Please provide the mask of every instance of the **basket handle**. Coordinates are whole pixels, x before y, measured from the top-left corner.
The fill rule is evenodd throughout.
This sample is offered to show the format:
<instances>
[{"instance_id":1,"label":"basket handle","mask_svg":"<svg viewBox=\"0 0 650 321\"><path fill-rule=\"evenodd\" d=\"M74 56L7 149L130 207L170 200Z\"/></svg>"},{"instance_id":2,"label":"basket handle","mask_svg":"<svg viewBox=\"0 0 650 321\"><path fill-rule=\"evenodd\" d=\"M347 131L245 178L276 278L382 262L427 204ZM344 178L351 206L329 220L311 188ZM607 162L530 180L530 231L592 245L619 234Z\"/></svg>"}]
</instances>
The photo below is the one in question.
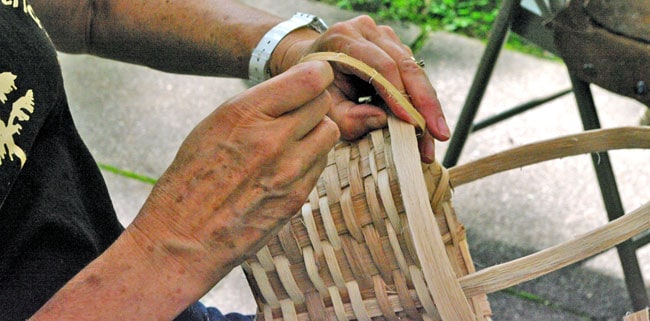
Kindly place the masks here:
<instances>
[{"instance_id":1,"label":"basket handle","mask_svg":"<svg viewBox=\"0 0 650 321\"><path fill-rule=\"evenodd\" d=\"M474 161L453 167L449 169L450 179L452 186L456 187L500 172L558 158L609 150L639 148L650 149L650 127L639 126L635 127L622 127L606 129L593 130L530 144L508 150Z\"/></svg>"},{"instance_id":2,"label":"basket handle","mask_svg":"<svg viewBox=\"0 0 650 321\"><path fill-rule=\"evenodd\" d=\"M650 229L650 201L641 207L599 228L568 241L524 257L505 263L493 266L465 276L458 279L467 297L498 291L541 276L582 260L597 254L617 245L624 241Z\"/></svg>"},{"instance_id":3,"label":"basket handle","mask_svg":"<svg viewBox=\"0 0 650 321\"><path fill-rule=\"evenodd\" d=\"M544 250L509 262L493 266L465 276L458 279L467 297L494 292L541 276L597 254L649 229L650 229L650 201L643 206L624 216L586 234ZM450 181L453 186L459 186L496 173L557 158L608 150L630 148L650 148L650 127L622 127L618 128L593 130L527 145L512 149L449 169Z\"/></svg>"},{"instance_id":4,"label":"basket handle","mask_svg":"<svg viewBox=\"0 0 650 321\"><path fill-rule=\"evenodd\" d=\"M363 62L347 55L343 53L331 52L318 52L307 55L301 59L302 62L309 61L327 61L341 63L358 70L369 77L369 83L375 83L375 85L386 90L389 96L394 98L404 109L414 121L419 130L425 130L426 126L424 118L413 106L399 90L382 75L377 71Z\"/></svg>"}]
</instances>

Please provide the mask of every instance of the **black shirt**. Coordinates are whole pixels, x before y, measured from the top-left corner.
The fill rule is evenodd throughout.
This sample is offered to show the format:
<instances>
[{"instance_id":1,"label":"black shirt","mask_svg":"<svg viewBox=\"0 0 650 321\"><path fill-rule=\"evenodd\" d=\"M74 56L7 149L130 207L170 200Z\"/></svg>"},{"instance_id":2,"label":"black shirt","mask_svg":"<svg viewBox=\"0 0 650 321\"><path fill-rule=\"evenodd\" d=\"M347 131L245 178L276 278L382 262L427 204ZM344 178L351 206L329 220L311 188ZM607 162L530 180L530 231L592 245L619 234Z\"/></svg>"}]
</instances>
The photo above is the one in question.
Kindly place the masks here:
<instances>
[{"instance_id":1,"label":"black shirt","mask_svg":"<svg viewBox=\"0 0 650 321\"><path fill-rule=\"evenodd\" d=\"M29 4L24 0L4 1L0 2L0 243L0 314L3 320L24 320L41 307L53 294L86 265L106 249L121 234L122 228L117 219L102 177L92 157L79 136L73 122L64 91L62 76L54 47Z\"/></svg>"},{"instance_id":2,"label":"black shirt","mask_svg":"<svg viewBox=\"0 0 650 321\"><path fill-rule=\"evenodd\" d=\"M55 48L27 0L0 0L0 321L26 320L69 280L113 243L124 229L118 220L101 173L75 128L64 90L62 75ZM176 321L221 320L251 320L239 314L222 315L215 308L208 308L197 302L177 316Z\"/></svg>"}]
</instances>

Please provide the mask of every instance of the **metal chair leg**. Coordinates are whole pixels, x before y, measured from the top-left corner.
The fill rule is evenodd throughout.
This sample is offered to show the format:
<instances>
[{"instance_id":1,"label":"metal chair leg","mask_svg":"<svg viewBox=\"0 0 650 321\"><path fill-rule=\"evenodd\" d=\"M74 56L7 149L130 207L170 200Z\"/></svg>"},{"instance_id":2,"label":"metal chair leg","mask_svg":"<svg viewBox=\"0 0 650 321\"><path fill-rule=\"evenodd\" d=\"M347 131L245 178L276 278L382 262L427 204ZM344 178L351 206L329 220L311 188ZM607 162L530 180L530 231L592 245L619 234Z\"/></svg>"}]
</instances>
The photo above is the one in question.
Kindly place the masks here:
<instances>
[{"instance_id":1,"label":"metal chair leg","mask_svg":"<svg viewBox=\"0 0 650 321\"><path fill-rule=\"evenodd\" d=\"M617 246L618 254L624 271L625 281L627 288L634 310L641 310L649 305L647 290L646 290L636 254L636 247L632 241L627 241ZM609 220L613 220L624 215L624 211L618 190L615 178L607 152L592 154L592 159L596 172L601 192L608 216ZM583 124L585 130L596 129L601 128L589 84L579 79L573 75L570 75L577 104Z\"/></svg>"},{"instance_id":2,"label":"metal chair leg","mask_svg":"<svg viewBox=\"0 0 650 321\"><path fill-rule=\"evenodd\" d=\"M472 125L493 70L497 59L511 25L515 10L519 4L519 0L504 0L501 6L488 41L485 51L482 57L471 87L450 141L447 151L443 160L443 166L450 167L456 165L468 136L472 129Z\"/></svg>"}]
</instances>

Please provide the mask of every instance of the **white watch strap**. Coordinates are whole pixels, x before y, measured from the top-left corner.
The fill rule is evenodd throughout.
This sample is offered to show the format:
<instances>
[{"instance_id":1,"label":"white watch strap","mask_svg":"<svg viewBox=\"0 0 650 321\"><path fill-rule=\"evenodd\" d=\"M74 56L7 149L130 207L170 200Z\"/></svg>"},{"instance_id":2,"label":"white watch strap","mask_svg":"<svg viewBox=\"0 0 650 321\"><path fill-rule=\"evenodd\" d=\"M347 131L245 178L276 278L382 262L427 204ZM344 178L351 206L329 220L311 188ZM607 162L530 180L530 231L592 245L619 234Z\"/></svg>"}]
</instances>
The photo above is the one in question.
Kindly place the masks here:
<instances>
[{"instance_id":1,"label":"white watch strap","mask_svg":"<svg viewBox=\"0 0 650 321\"><path fill-rule=\"evenodd\" d=\"M271 74L269 66L269 61L273 52L281 40L294 30L304 27L309 27L321 33L327 30L327 26L322 20L315 16L304 13L296 13L292 18L280 23L267 32L260 41L252 53L249 65L249 79L254 82L258 83L270 78Z\"/></svg>"}]
</instances>

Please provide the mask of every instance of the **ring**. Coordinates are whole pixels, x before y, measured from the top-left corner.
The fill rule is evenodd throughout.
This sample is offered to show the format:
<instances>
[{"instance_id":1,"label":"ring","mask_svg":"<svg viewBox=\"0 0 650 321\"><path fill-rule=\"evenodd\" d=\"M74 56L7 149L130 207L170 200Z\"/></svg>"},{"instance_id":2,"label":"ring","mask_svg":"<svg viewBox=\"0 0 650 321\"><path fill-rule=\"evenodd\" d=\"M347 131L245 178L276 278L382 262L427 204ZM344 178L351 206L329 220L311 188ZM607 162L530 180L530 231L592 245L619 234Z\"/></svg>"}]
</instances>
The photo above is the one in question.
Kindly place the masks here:
<instances>
[{"instance_id":1,"label":"ring","mask_svg":"<svg viewBox=\"0 0 650 321\"><path fill-rule=\"evenodd\" d=\"M411 60L413 60L416 64L422 68L426 67L425 66L425 63L423 59L416 59L415 57L411 56Z\"/></svg>"}]
</instances>

